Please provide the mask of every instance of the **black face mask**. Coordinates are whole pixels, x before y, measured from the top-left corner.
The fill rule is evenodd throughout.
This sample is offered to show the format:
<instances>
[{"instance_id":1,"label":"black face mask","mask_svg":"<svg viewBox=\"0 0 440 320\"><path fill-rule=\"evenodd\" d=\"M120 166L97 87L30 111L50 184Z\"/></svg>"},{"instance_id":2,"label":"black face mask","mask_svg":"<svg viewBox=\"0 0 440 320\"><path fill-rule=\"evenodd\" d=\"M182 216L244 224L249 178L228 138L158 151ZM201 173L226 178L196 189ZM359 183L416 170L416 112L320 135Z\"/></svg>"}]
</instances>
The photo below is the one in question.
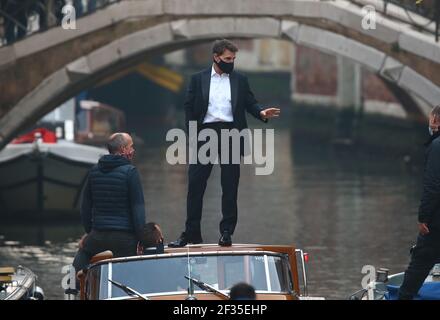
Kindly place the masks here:
<instances>
[{"instance_id":1,"label":"black face mask","mask_svg":"<svg viewBox=\"0 0 440 320\"><path fill-rule=\"evenodd\" d=\"M214 61L218 67L219 67L222 72L229 74L233 71L234 67L234 62L232 62L228 63L222 60L221 58L219 62L217 62L214 58Z\"/></svg>"}]
</instances>

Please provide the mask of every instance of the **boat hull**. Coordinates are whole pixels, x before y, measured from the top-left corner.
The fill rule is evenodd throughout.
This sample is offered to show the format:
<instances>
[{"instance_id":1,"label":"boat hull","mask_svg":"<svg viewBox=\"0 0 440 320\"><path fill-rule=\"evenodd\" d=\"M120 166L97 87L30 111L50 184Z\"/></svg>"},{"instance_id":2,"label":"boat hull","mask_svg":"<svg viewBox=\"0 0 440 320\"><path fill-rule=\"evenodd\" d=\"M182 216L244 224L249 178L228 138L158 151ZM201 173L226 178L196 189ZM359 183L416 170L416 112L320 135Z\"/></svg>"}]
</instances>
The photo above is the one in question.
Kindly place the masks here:
<instances>
[{"instance_id":1,"label":"boat hull","mask_svg":"<svg viewBox=\"0 0 440 320\"><path fill-rule=\"evenodd\" d=\"M64 142L55 144L42 144L37 147L33 144L17 145L10 145L0 153L0 213L3 220L13 220L24 218L40 220L58 218L77 218L79 211L79 203L81 191L87 176L88 171L98 160L100 156L106 153L104 149L81 145L80 144Z\"/></svg>"},{"instance_id":2,"label":"boat hull","mask_svg":"<svg viewBox=\"0 0 440 320\"><path fill-rule=\"evenodd\" d=\"M23 266L19 266L14 272L10 274L11 281L7 283L1 283L2 289L0 292L0 300L44 300L44 294L43 290L36 285L37 276L29 269Z\"/></svg>"}]
</instances>

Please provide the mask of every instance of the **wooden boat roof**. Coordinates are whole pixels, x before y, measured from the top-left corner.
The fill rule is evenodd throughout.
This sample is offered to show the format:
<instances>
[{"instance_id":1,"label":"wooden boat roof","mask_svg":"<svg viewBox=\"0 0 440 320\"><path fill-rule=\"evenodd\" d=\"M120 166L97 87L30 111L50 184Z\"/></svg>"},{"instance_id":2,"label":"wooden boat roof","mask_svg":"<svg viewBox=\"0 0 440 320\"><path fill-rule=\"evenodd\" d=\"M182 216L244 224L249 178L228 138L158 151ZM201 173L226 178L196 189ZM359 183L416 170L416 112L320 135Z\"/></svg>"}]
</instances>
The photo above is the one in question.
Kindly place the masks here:
<instances>
[{"instance_id":1,"label":"wooden boat roof","mask_svg":"<svg viewBox=\"0 0 440 320\"><path fill-rule=\"evenodd\" d=\"M189 251L190 253L203 252L210 252L214 251L218 252L239 251L270 251L278 253L287 253L288 250L295 250L294 246L280 245L272 245L250 244L234 244L228 247L220 246L217 244L200 244L196 245L188 245L184 247L178 248L165 247L165 253L186 253Z\"/></svg>"},{"instance_id":2,"label":"wooden boat roof","mask_svg":"<svg viewBox=\"0 0 440 320\"><path fill-rule=\"evenodd\" d=\"M146 258L154 258L155 256L162 257L167 254L184 254L191 253L195 254L200 253L217 253L222 254L242 252L258 252L260 251L277 253L282 254L295 255L295 247L292 245L272 245L250 244L234 244L231 246L226 247L215 244L199 244L197 245L188 245L184 247L177 248L165 247L164 253L159 255L137 256L117 258L113 258L112 252L108 251L103 252L95 256L91 260L91 265L109 262L116 262L131 261Z\"/></svg>"}]
</instances>

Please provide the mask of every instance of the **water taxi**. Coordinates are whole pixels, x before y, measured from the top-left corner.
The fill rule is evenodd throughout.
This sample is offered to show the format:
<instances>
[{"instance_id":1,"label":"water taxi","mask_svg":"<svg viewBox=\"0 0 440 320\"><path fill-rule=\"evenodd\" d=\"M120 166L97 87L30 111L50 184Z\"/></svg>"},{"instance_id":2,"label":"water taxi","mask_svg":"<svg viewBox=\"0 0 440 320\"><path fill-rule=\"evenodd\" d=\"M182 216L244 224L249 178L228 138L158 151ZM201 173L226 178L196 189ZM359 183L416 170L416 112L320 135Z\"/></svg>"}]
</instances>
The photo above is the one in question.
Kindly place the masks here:
<instances>
[{"instance_id":1,"label":"water taxi","mask_svg":"<svg viewBox=\"0 0 440 320\"><path fill-rule=\"evenodd\" d=\"M307 266L308 254L291 246L244 244L235 244L229 247L223 247L216 244L187 245L182 248L171 248L165 247L164 253L118 258L113 258L112 253L108 251L95 256L87 269L79 272L78 277L80 281L80 300L123 300L130 299L153 300L228 300L230 289L236 283L244 282L254 286L257 300L298 300L323 299L315 297L309 297L307 287Z\"/></svg>"}]
</instances>

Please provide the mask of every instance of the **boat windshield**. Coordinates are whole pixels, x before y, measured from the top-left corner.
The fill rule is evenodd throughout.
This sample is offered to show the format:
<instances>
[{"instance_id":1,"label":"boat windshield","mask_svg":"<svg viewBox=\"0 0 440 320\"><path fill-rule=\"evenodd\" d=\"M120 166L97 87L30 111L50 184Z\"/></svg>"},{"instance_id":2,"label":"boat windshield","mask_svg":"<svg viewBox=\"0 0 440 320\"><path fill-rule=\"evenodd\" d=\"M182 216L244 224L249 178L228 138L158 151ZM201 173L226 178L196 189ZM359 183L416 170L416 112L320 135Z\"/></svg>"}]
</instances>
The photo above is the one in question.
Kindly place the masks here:
<instances>
[{"instance_id":1,"label":"boat windshield","mask_svg":"<svg viewBox=\"0 0 440 320\"><path fill-rule=\"evenodd\" d=\"M189 264L192 277L208 284L219 290L228 290L235 284L239 282L246 282L254 286L257 292L274 293L290 293L293 289L287 255L256 254L224 255L203 255L190 255ZM126 297L126 293L108 281L110 279L124 284L143 294L186 294L189 284L185 278L188 274L188 256L165 256L158 258L149 258L136 260L115 262L99 265L89 271L96 273L95 277L100 279L98 288L92 291L98 290L99 299Z\"/></svg>"}]
</instances>

